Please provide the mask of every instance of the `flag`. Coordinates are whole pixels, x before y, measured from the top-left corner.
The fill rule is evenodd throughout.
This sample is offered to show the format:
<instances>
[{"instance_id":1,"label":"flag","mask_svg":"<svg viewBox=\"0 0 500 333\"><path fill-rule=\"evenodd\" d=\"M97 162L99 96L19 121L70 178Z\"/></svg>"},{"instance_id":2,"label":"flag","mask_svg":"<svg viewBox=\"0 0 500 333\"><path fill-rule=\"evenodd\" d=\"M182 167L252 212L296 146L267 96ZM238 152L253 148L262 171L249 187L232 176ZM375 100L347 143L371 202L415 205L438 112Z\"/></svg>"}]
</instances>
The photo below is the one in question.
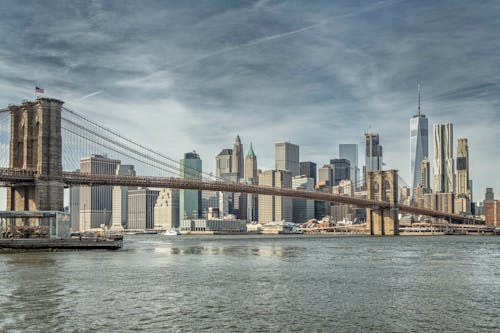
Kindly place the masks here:
<instances>
[{"instance_id":1,"label":"flag","mask_svg":"<svg viewBox=\"0 0 500 333\"><path fill-rule=\"evenodd\" d=\"M44 93L44 89L37 86L36 85L35 92L36 93Z\"/></svg>"}]
</instances>

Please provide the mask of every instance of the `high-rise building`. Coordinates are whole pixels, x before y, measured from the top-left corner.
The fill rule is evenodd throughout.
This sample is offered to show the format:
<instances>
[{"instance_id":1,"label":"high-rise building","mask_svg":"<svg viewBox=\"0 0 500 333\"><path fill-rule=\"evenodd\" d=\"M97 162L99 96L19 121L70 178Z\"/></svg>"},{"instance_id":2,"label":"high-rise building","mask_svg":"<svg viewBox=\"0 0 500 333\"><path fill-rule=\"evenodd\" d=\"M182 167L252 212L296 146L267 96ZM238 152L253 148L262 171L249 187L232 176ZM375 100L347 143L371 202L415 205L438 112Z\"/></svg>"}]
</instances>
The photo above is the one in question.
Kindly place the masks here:
<instances>
[{"instance_id":1,"label":"high-rise building","mask_svg":"<svg viewBox=\"0 0 500 333\"><path fill-rule=\"evenodd\" d=\"M69 188L70 196L70 212L71 224L71 228L73 232L76 232L81 230L80 221L80 186L73 186ZM79 172L79 170L76 171Z\"/></svg>"},{"instance_id":2,"label":"high-rise building","mask_svg":"<svg viewBox=\"0 0 500 333\"><path fill-rule=\"evenodd\" d=\"M292 198L287 197L263 195L259 195L258 200L259 211L258 216L258 222L263 223L285 221L291 222L293 218ZM262 172L259 176L259 185L270 186L280 188L292 188L292 177L290 172L281 170L269 170Z\"/></svg>"},{"instance_id":3,"label":"high-rise building","mask_svg":"<svg viewBox=\"0 0 500 333\"><path fill-rule=\"evenodd\" d=\"M179 219L179 189L162 189L159 193L157 200L154 207L154 225L156 228L169 229L177 228L180 226Z\"/></svg>"},{"instance_id":4,"label":"high-rise building","mask_svg":"<svg viewBox=\"0 0 500 333\"><path fill-rule=\"evenodd\" d=\"M232 158L233 150L231 149L223 149L216 157L216 176L219 177L223 177L224 174L228 174L232 172Z\"/></svg>"},{"instance_id":5,"label":"high-rise building","mask_svg":"<svg viewBox=\"0 0 500 333\"><path fill-rule=\"evenodd\" d=\"M99 228L101 225L110 226L112 213L112 186L80 186L80 230L85 231L94 228ZM117 166L121 163L119 160L110 159L101 155L93 155L80 159L80 173L115 175Z\"/></svg>"},{"instance_id":6,"label":"high-rise building","mask_svg":"<svg viewBox=\"0 0 500 333\"><path fill-rule=\"evenodd\" d=\"M158 190L142 189L136 190L128 190L128 229L133 229L137 230L154 229L154 208L159 194Z\"/></svg>"},{"instance_id":7,"label":"high-rise building","mask_svg":"<svg viewBox=\"0 0 500 333\"><path fill-rule=\"evenodd\" d=\"M185 219L193 219L200 218L202 214L202 193L198 190L180 190L179 208L180 220L181 221ZM187 179L202 180L202 161L196 152L184 153L184 157L180 162L180 177L183 179Z\"/></svg>"},{"instance_id":8,"label":"high-rise building","mask_svg":"<svg viewBox=\"0 0 500 333\"><path fill-rule=\"evenodd\" d=\"M423 159L421 163L420 170L420 185L422 185L424 193L428 193L430 190L430 163L427 159Z\"/></svg>"},{"instance_id":9,"label":"high-rise building","mask_svg":"<svg viewBox=\"0 0 500 333\"><path fill-rule=\"evenodd\" d=\"M118 186L114 186L112 192L112 222L111 229L116 230L120 230L127 227L128 205L128 191L137 189L136 187ZM117 165L116 172L117 175L135 176L136 174L134 165Z\"/></svg>"},{"instance_id":10,"label":"high-rise building","mask_svg":"<svg viewBox=\"0 0 500 333\"><path fill-rule=\"evenodd\" d=\"M350 161L347 159L331 159L330 162L331 167L332 165L333 173L333 184L334 186L339 184L341 180L346 180L351 178L350 175L351 168Z\"/></svg>"},{"instance_id":11,"label":"high-rise building","mask_svg":"<svg viewBox=\"0 0 500 333\"><path fill-rule=\"evenodd\" d=\"M363 184L366 185L367 174L368 172L382 170L383 162L383 151L382 147L379 143L379 134L375 133L365 133L365 162Z\"/></svg>"},{"instance_id":12,"label":"high-rise building","mask_svg":"<svg viewBox=\"0 0 500 333\"><path fill-rule=\"evenodd\" d=\"M236 173L238 176L238 180L244 178L245 173L244 172L244 155L243 148L239 135L237 135L237 136L234 143L232 151L232 165L231 172Z\"/></svg>"},{"instance_id":13,"label":"high-rise building","mask_svg":"<svg viewBox=\"0 0 500 333\"><path fill-rule=\"evenodd\" d=\"M314 182L315 185L317 181L317 167L316 163L308 161L305 162L301 162L299 163L300 171L300 175L304 175L308 178L313 178Z\"/></svg>"},{"instance_id":14,"label":"high-rise building","mask_svg":"<svg viewBox=\"0 0 500 333\"><path fill-rule=\"evenodd\" d=\"M275 143L275 170L281 170L290 172L292 176L298 176L300 172L299 157L299 146L288 142Z\"/></svg>"},{"instance_id":15,"label":"high-rise building","mask_svg":"<svg viewBox=\"0 0 500 333\"><path fill-rule=\"evenodd\" d=\"M310 200L298 198L293 198L293 222L298 223L302 223L306 222L314 217L314 200ZM308 177L304 175L300 175L292 178L292 188L300 190L308 190L313 191L315 186L314 179Z\"/></svg>"},{"instance_id":16,"label":"high-rise building","mask_svg":"<svg viewBox=\"0 0 500 333\"><path fill-rule=\"evenodd\" d=\"M418 113L410 119L410 180L412 195L414 198L416 186L417 187L421 179L421 164L423 160L429 157L428 146L428 119L425 115L421 113L420 100L420 85L418 85Z\"/></svg>"},{"instance_id":17,"label":"high-rise building","mask_svg":"<svg viewBox=\"0 0 500 333\"><path fill-rule=\"evenodd\" d=\"M340 159L345 159L349 160L350 164L350 179L353 183L355 188L359 188L359 180L360 182L359 176L358 153L358 144L339 144L339 155Z\"/></svg>"},{"instance_id":18,"label":"high-rise building","mask_svg":"<svg viewBox=\"0 0 500 333\"><path fill-rule=\"evenodd\" d=\"M500 227L500 201L498 200L487 200L489 201L485 201L484 205L485 215L485 222L487 226L491 226Z\"/></svg>"},{"instance_id":19,"label":"high-rise building","mask_svg":"<svg viewBox=\"0 0 500 333\"><path fill-rule=\"evenodd\" d=\"M471 214L472 191L471 186L472 182L469 178L469 153L468 140L465 138L459 138L457 148L456 172L455 185L455 213L459 214L462 213Z\"/></svg>"},{"instance_id":20,"label":"high-rise building","mask_svg":"<svg viewBox=\"0 0 500 333\"><path fill-rule=\"evenodd\" d=\"M334 177L332 165L328 164L327 164L322 167L318 169L318 178L317 185L320 186L333 186L334 181Z\"/></svg>"},{"instance_id":21,"label":"high-rise building","mask_svg":"<svg viewBox=\"0 0 500 333\"><path fill-rule=\"evenodd\" d=\"M488 187L487 189L486 187L485 197L484 201L490 201L494 200L494 195L493 188Z\"/></svg>"},{"instance_id":22,"label":"high-rise building","mask_svg":"<svg viewBox=\"0 0 500 333\"><path fill-rule=\"evenodd\" d=\"M434 124L434 191L437 193L446 193L453 192L454 188L453 184L454 182L453 146L453 125L449 122L444 124Z\"/></svg>"},{"instance_id":23,"label":"high-rise building","mask_svg":"<svg viewBox=\"0 0 500 333\"><path fill-rule=\"evenodd\" d=\"M258 178L257 169L257 158L254 152L253 148L252 143L250 143L250 147L247 153L245 160L245 179L252 182L253 181L257 182Z\"/></svg>"}]
</instances>

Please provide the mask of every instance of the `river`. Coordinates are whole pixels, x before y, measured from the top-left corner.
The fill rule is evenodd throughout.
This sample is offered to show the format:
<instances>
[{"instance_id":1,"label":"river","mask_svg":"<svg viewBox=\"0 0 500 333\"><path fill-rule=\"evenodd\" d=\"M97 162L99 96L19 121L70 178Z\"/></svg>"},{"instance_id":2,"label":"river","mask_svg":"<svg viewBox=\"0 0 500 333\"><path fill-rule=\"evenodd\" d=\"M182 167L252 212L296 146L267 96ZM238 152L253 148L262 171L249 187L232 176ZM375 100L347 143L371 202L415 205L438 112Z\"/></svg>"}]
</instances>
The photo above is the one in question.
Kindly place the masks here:
<instances>
[{"instance_id":1,"label":"river","mask_svg":"<svg viewBox=\"0 0 500 333\"><path fill-rule=\"evenodd\" d=\"M437 332L500 332L500 237L486 236L380 237L238 236L183 236L137 235L125 237L124 248L118 251L0 253L0 332L197 332L201 331L254 332Z\"/></svg>"}]
</instances>

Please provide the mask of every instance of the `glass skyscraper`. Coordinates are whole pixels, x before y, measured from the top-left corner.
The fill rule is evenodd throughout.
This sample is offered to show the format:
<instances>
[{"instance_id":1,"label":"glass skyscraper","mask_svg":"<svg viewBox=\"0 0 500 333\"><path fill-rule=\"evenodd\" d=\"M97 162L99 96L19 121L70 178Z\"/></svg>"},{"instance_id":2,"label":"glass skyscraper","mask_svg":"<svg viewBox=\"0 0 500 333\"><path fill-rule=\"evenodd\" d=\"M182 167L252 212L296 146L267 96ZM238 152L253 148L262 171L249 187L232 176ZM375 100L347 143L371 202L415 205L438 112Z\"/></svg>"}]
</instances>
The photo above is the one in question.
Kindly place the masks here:
<instances>
[{"instance_id":1,"label":"glass skyscraper","mask_svg":"<svg viewBox=\"0 0 500 333\"><path fill-rule=\"evenodd\" d=\"M423 160L429 157L428 154L428 119L425 115L421 113L420 102L420 84L419 86L418 109L418 114L414 115L410 121L410 180L412 195L414 197L416 188L419 184L421 180L421 165Z\"/></svg>"},{"instance_id":2,"label":"glass skyscraper","mask_svg":"<svg viewBox=\"0 0 500 333\"><path fill-rule=\"evenodd\" d=\"M346 159L350 161L350 178L354 184L355 188L359 187L359 178L358 155L358 144L339 144L339 155L340 159Z\"/></svg>"},{"instance_id":3,"label":"glass skyscraper","mask_svg":"<svg viewBox=\"0 0 500 333\"><path fill-rule=\"evenodd\" d=\"M201 217L202 209L202 193L198 190L180 190L179 203L180 224L185 219L195 219ZM196 152L184 154L184 158L180 162L180 176L184 179L189 179L202 180L202 161Z\"/></svg>"}]
</instances>

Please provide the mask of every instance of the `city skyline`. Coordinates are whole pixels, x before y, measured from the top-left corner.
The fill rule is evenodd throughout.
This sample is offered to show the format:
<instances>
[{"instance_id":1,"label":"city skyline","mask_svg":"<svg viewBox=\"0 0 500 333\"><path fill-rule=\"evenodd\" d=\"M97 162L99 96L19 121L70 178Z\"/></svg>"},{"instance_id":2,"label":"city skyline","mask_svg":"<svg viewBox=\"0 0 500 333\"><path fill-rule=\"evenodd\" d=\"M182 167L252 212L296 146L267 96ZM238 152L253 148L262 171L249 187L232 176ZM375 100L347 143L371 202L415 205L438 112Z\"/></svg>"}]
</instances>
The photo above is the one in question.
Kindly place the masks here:
<instances>
[{"instance_id":1,"label":"city skyline","mask_svg":"<svg viewBox=\"0 0 500 333\"><path fill-rule=\"evenodd\" d=\"M467 3L413 4L402 2L386 2L364 5L317 3L304 11L304 5L293 6L286 2L261 1L252 4L235 2L230 7L215 2L209 5L175 4L168 8L121 6L117 3L65 6L56 3L28 6L21 12L18 4L5 2L0 5L5 44L0 65L4 74L0 81L0 99L4 106L32 96L32 87L37 85L45 89L46 94L66 101L68 106L83 111L122 132L131 133L138 141L180 159L184 152L196 149L208 164L207 169L215 170L213 157L239 133L245 146L252 142L259 153L259 169L272 169L274 163L273 142L292 141L301 146L301 161L315 161L319 166L338 156L338 143L361 143L366 130L379 133L387 168L396 168L409 184L408 120L415 112L415 84L422 82L422 110L430 119L430 126L442 122L453 122L456 136L468 138L471 149L470 168L475 194L481 195L487 187L500 188L500 180L495 175L495 165L499 163L496 128L499 123L496 59L490 49L500 47L496 39L498 5L490 3L481 8ZM155 33L158 21L148 23L140 18L154 15L156 10L185 31ZM443 42L430 48L423 47L431 39L441 38ZM92 55L84 55L78 41L93 49ZM124 26L133 22L140 23L141 31ZM48 23L49 14L59 18L57 25ZM187 8L192 9L184 17L175 17L177 13ZM241 120L230 123L223 120L229 115ZM439 20L445 12L456 20ZM109 18L117 16L124 22L119 24ZM458 9L466 6L466 13ZM143 36L151 36L150 43Z\"/></svg>"}]
</instances>

